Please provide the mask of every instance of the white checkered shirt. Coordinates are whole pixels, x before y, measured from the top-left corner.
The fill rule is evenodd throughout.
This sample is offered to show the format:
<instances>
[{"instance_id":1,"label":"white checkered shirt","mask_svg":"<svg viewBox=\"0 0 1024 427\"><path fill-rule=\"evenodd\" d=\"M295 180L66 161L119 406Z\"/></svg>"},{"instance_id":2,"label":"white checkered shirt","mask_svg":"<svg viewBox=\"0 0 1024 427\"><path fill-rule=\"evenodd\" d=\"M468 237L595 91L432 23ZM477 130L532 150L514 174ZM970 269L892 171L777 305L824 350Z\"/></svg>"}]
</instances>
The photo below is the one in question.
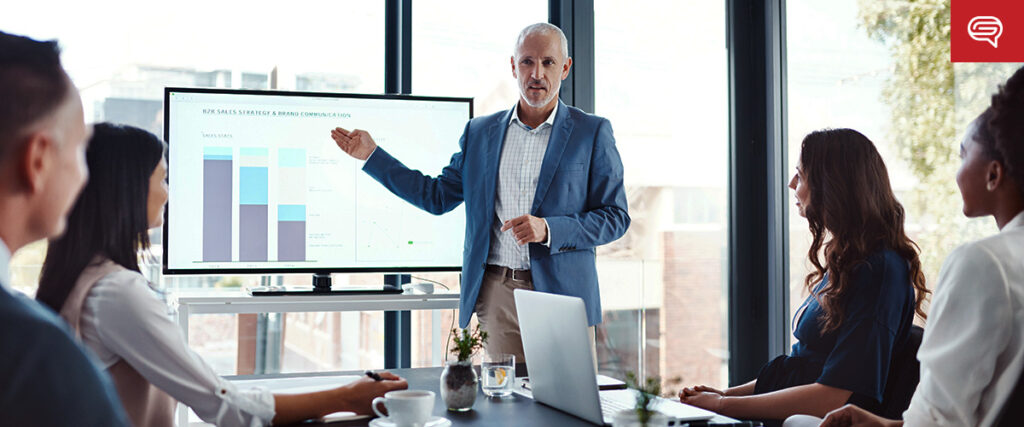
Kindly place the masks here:
<instances>
[{"instance_id":1,"label":"white checkered shirt","mask_svg":"<svg viewBox=\"0 0 1024 427\"><path fill-rule=\"evenodd\" d=\"M495 206L496 219L492 227L491 245L487 263L517 269L530 269L529 245L519 245L510 229L504 232L500 230L504 222L523 215L530 214L535 195L539 175L557 111L557 106L543 123L535 129L531 129L518 119L518 102L513 110L507 129L500 159ZM550 230L548 239L550 243Z\"/></svg>"}]
</instances>

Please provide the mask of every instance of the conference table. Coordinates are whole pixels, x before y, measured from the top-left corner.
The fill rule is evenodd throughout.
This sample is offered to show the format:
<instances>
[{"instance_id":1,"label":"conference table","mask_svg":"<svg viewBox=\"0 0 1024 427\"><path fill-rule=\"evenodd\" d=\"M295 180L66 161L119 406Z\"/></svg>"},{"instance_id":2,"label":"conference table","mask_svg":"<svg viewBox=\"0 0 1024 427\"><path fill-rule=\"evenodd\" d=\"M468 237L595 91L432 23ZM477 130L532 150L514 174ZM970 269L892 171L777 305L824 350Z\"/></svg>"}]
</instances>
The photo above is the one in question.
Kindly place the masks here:
<instances>
[{"instance_id":1,"label":"conference table","mask_svg":"<svg viewBox=\"0 0 1024 427\"><path fill-rule=\"evenodd\" d=\"M430 390L436 394L433 415L445 417L451 421L453 426L558 426L593 426L593 424L548 406L535 402L531 399L514 393L510 396L502 398L489 398L478 389L477 399L471 411L460 413L447 411L439 391L442 367L395 369L389 371L406 379L410 389ZM233 376L227 378L233 381L246 382L251 379L288 381L294 382L304 376L323 378L325 376L348 377L362 375L362 371L357 372L343 372L296 374L284 374L249 376ZM362 419L345 422L335 422L328 424L309 422L299 424L303 426L319 425L342 426L366 426L370 419ZM731 424L739 421L719 415L709 421L713 424ZM523 376L525 365L517 364L517 376ZM708 422L689 423L690 426L706 426Z\"/></svg>"}]
</instances>

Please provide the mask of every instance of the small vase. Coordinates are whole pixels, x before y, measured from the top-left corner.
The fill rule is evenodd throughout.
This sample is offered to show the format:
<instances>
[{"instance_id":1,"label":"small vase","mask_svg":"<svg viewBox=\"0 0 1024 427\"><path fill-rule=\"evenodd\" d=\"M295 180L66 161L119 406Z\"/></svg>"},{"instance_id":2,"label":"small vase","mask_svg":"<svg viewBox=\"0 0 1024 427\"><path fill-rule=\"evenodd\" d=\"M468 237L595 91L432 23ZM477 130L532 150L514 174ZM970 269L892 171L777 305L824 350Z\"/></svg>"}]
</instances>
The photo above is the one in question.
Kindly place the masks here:
<instances>
[{"instance_id":1,"label":"small vase","mask_svg":"<svg viewBox=\"0 0 1024 427\"><path fill-rule=\"evenodd\" d=\"M613 416L613 427L664 427L668 426L668 417L660 412L652 411L646 423L641 422L639 415L635 409L621 410Z\"/></svg>"},{"instance_id":2,"label":"small vase","mask_svg":"<svg viewBox=\"0 0 1024 427\"><path fill-rule=\"evenodd\" d=\"M460 412L469 411L472 407L475 401L477 393L478 376L472 366L471 361L455 361L447 363L440 377L440 393L447 406L448 410Z\"/></svg>"}]
</instances>

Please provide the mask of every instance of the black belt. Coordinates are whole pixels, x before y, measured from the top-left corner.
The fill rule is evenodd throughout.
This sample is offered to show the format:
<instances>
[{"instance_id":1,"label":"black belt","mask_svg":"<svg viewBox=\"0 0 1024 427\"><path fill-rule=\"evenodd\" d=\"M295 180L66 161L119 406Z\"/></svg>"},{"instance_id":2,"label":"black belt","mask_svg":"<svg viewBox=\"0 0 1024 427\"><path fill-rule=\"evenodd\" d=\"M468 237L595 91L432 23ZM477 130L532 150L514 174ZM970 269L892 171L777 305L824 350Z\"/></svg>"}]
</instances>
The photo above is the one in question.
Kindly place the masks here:
<instances>
[{"instance_id":1,"label":"black belt","mask_svg":"<svg viewBox=\"0 0 1024 427\"><path fill-rule=\"evenodd\" d=\"M487 264L484 271L488 272L512 279L514 281L532 281L530 270L517 270L502 266Z\"/></svg>"}]
</instances>

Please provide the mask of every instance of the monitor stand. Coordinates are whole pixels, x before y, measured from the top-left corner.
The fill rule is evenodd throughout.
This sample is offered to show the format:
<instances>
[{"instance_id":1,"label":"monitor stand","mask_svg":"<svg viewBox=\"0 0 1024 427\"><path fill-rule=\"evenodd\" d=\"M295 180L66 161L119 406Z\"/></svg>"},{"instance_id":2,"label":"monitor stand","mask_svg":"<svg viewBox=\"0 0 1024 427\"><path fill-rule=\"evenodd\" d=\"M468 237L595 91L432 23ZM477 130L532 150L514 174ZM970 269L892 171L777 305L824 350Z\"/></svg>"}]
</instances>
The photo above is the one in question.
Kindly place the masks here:
<instances>
[{"instance_id":1,"label":"monitor stand","mask_svg":"<svg viewBox=\"0 0 1024 427\"><path fill-rule=\"evenodd\" d=\"M384 284L379 288L362 288L332 289L331 278L330 273L313 273L313 288L301 287L285 287L279 286L269 287L251 288L249 292L253 296L285 296L336 295L392 294L399 294L403 292L402 288L389 284Z\"/></svg>"}]
</instances>

